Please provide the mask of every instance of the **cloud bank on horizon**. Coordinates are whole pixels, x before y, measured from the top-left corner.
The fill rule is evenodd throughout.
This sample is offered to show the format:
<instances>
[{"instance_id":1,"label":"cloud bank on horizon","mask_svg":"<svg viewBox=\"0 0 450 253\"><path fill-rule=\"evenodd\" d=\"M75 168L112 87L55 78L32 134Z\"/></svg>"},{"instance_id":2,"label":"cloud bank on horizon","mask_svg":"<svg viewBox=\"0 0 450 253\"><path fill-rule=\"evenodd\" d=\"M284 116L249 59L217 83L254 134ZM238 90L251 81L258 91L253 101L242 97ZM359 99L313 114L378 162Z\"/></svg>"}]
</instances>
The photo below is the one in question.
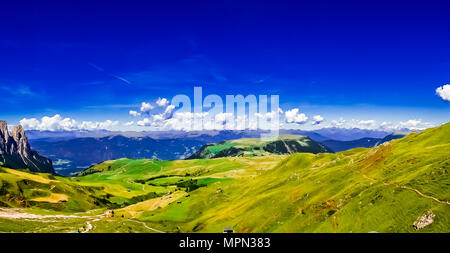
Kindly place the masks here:
<instances>
[{"instance_id":1,"label":"cloud bank on horizon","mask_svg":"<svg viewBox=\"0 0 450 253\"><path fill-rule=\"evenodd\" d=\"M437 125L417 119L412 119L404 121L391 122L387 121L379 121L371 119L361 120L354 119L348 120L341 118L328 121L320 115L314 115L308 116L297 108L286 110L279 108L277 113L273 111L263 114L255 113L255 117L241 116L237 116L232 113L222 113L211 114L208 112L197 113L189 112L177 112L174 105L170 104L169 99L160 97L154 103L148 102L142 102L139 110L130 110L128 114L137 120L128 121L121 123L117 120L107 120L99 122L87 121L78 121L68 117L64 118L57 114L53 116L45 116L40 119L32 118L24 118L19 122L26 130L57 131L98 130L129 130L130 127L135 126L142 130L176 130L187 131L198 130L193 128L193 124L194 120L199 119L203 122L202 126L202 130L229 130L260 129L270 129L262 127L258 124L260 119L267 121L271 121L278 113L280 129L301 129L302 125L309 124L315 129L335 127L336 128L353 128L373 130L396 131L410 131L423 130ZM444 85L435 91L445 100L449 85Z\"/></svg>"},{"instance_id":2,"label":"cloud bank on horizon","mask_svg":"<svg viewBox=\"0 0 450 253\"><path fill-rule=\"evenodd\" d=\"M42 117L41 120L34 118L23 118L19 123L23 126L25 130L55 131L63 131L86 130L91 130L110 129L110 128L118 125L120 121L105 120L107 121L99 122L86 121L78 122L74 119L68 118L63 118L58 114L51 117L47 116ZM125 124L131 125L129 122Z\"/></svg>"}]
</instances>

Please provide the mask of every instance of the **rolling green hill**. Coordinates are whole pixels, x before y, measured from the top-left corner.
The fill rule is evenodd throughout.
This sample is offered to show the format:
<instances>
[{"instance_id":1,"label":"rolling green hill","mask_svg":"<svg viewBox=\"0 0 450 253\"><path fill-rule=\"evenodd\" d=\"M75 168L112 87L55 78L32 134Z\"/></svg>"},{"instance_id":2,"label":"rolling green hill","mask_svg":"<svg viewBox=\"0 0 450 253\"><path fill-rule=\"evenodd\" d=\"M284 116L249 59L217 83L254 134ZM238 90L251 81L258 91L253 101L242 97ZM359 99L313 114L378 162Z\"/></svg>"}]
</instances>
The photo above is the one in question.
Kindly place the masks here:
<instances>
[{"instance_id":1,"label":"rolling green hill","mask_svg":"<svg viewBox=\"0 0 450 253\"><path fill-rule=\"evenodd\" d=\"M221 232L224 227L230 226L237 232L439 232L449 233L450 228L450 176L450 122L442 126L415 133L373 148L359 148L337 153L298 153L290 155L276 155L166 161L121 159L103 162L84 171L78 177L68 178L3 169L0 175L1 185L0 232L77 232ZM29 206L16 204L4 200L4 195L15 193L28 201ZM46 192L36 197L21 181L39 182L32 189ZM68 203L81 203L81 199L85 200L82 211L72 207ZM53 183L64 189L55 193L50 189ZM67 208L54 208L51 201ZM26 219L27 215L35 214L34 219ZM35 204L46 201L46 205Z\"/></svg>"},{"instance_id":2,"label":"rolling green hill","mask_svg":"<svg viewBox=\"0 0 450 253\"><path fill-rule=\"evenodd\" d=\"M285 136L280 136L273 140L272 138L246 138L222 142L214 144L208 144L204 146L197 152L187 159L198 159L226 157L253 156L258 156L270 154L290 154L302 152L313 153L320 153L333 152L329 149L320 143L314 141L308 137L296 135L283 135Z\"/></svg>"}]
</instances>

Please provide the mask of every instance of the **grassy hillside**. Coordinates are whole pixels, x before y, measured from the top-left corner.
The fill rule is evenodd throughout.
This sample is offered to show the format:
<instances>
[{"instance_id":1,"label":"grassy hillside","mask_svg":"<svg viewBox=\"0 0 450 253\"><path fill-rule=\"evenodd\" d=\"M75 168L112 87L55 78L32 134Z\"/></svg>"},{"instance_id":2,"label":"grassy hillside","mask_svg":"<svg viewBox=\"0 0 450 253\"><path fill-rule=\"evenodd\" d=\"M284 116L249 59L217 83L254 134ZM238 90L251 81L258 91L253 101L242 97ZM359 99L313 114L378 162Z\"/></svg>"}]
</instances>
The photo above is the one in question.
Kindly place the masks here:
<instances>
[{"instance_id":1,"label":"grassy hillside","mask_svg":"<svg viewBox=\"0 0 450 253\"><path fill-rule=\"evenodd\" d=\"M0 168L0 207L23 208L36 207L44 209L67 212L85 211L100 207L113 206L101 187L86 187L66 178L56 177L50 174L33 173L5 168Z\"/></svg>"},{"instance_id":2,"label":"grassy hillside","mask_svg":"<svg viewBox=\"0 0 450 253\"><path fill-rule=\"evenodd\" d=\"M433 223L419 231L426 232L447 232L450 225L449 214L449 182L448 172L450 160L449 124L442 127L428 130L420 134L413 134L406 138L371 149L357 149L336 154L295 154L290 156L273 169L266 171L260 176L254 179L244 177L225 182L219 182L191 193L191 196L178 205L172 205L160 210L142 213L140 219L158 224L167 224L167 229L172 224L176 224L183 231L201 231L216 232L225 226L231 226L241 232L416 232L412 226L416 219L430 210L437 216Z\"/></svg>"},{"instance_id":3,"label":"grassy hillside","mask_svg":"<svg viewBox=\"0 0 450 253\"><path fill-rule=\"evenodd\" d=\"M296 135L283 135L285 136L280 136L275 139L269 138L246 138L222 142L214 144L208 144L202 147L199 151L192 155L189 159L198 159L226 157L240 157L259 156L271 154L289 154L302 152L315 153L333 152L329 149L320 143L314 141L308 137Z\"/></svg>"},{"instance_id":4,"label":"grassy hillside","mask_svg":"<svg viewBox=\"0 0 450 253\"><path fill-rule=\"evenodd\" d=\"M278 155L173 161L138 160L122 159L104 162L90 168L74 178L61 178L2 169L0 179L10 185L25 180L29 180L39 184L37 188L48 192L41 201L64 203L86 199L85 209L89 209L89 199L101 198L109 202L92 205L91 211L82 212L68 208L50 212L78 216L61 223L59 216L41 216L34 219L20 219L24 211L40 214L50 211L49 207L32 204L31 210L22 205L15 205L2 199L2 203L22 209L0 208L0 231L51 231L47 219L52 219L53 231L73 232L78 227L79 231L99 232L221 232L223 227L230 226L238 232L450 232L450 176L450 123L442 126L409 135L373 148L360 148L338 153L301 153L284 156ZM433 213L433 222L416 230L413 225L421 216ZM60 195L51 195L49 187L53 182L65 187L66 192L53 192L67 195L67 199ZM35 196L28 194L25 186L22 194L25 199L37 202ZM2 187L2 193L11 193L15 187ZM114 215L104 215L105 210L114 210ZM78 187L87 191L78 191Z\"/></svg>"}]
</instances>

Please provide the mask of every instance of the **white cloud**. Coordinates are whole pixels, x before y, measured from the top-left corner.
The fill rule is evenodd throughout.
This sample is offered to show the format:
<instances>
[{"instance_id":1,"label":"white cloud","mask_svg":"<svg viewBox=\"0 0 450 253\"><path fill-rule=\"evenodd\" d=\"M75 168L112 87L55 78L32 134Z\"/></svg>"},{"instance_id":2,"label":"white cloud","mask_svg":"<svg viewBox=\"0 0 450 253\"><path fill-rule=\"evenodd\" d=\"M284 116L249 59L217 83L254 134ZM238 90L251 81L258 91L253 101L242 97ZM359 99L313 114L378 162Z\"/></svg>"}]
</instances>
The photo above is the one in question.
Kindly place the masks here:
<instances>
[{"instance_id":1,"label":"white cloud","mask_svg":"<svg viewBox=\"0 0 450 253\"><path fill-rule=\"evenodd\" d=\"M448 84L441 86L436 89L436 93L445 101L449 101L450 103L450 84Z\"/></svg>"},{"instance_id":2,"label":"white cloud","mask_svg":"<svg viewBox=\"0 0 450 253\"><path fill-rule=\"evenodd\" d=\"M222 124L226 122L224 121L230 120L232 119L234 115L231 113L219 113L215 115L215 122L219 124Z\"/></svg>"},{"instance_id":3,"label":"white cloud","mask_svg":"<svg viewBox=\"0 0 450 253\"><path fill-rule=\"evenodd\" d=\"M158 100L156 102L157 105L161 107L167 106L169 103L168 99L164 98L158 98Z\"/></svg>"},{"instance_id":4,"label":"white cloud","mask_svg":"<svg viewBox=\"0 0 450 253\"><path fill-rule=\"evenodd\" d=\"M175 107L174 105L168 105L163 112L159 114L151 115L154 121L162 121L168 119L172 117L173 109L174 111Z\"/></svg>"},{"instance_id":5,"label":"white cloud","mask_svg":"<svg viewBox=\"0 0 450 253\"><path fill-rule=\"evenodd\" d=\"M83 121L79 127L79 129L88 130L107 129L108 129L119 124L119 122L117 121L105 120L107 121L101 122Z\"/></svg>"},{"instance_id":6,"label":"white cloud","mask_svg":"<svg viewBox=\"0 0 450 253\"><path fill-rule=\"evenodd\" d=\"M133 110L131 110L130 109L129 114L135 117L137 117L141 115L142 114L138 112Z\"/></svg>"},{"instance_id":7,"label":"white cloud","mask_svg":"<svg viewBox=\"0 0 450 253\"><path fill-rule=\"evenodd\" d=\"M427 128L434 127L435 125L431 123L427 122L423 122L420 120L412 119L405 121L399 122L395 124L391 122L382 122L379 126L380 129L391 131L396 131L400 130L400 131L404 130L419 131L423 130Z\"/></svg>"},{"instance_id":8,"label":"white cloud","mask_svg":"<svg viewBox=\"0 0 450 253\"><path fill-rule=\"evenodd\" d=\"M322 123L324 119L323 117L319 115L315 115L314 117L313 115L313 120L312 124L315 125L317 125L321 123L321 121Z\"/></svg>"},{"instance_id":9,"label":"white cloud","mask_svg":"<svg viewBox=\"0 0 450 253\"><path fill-rule=\"evenodd\" d=\"M375 122L375 120L359 120L358 123L359 125L370 126L368 125L373 125Z\"/></svg>"},{"instance_id":10,"label":"white cloud","mask_svg":"<svg viewBox=\"0 0 450 253\"><path fill-rule=\"evenodd\" d=\"M150 126L151 124L151 120L149 118L145 118L137 122L137 125L140 126Z\"/></svg>"},{"instance_id":11,"label":"white cloud","mask_svg":"<svg viewBox=\"0 0 450 253\"><path fill-rule=\"evenodd\" d=\"M151 115L154 122L157 122L165 120L162 114L158 114L154 115Z\"/></svg>"},{"instance_id":12,"label":"white cloud","mask_svg":"<svg viewBox=\"0 0 450 253\"><path fill-rule=\"evenodd\" d=\"M42 117L41 120L34 118L29 119L25 118L20 120L20 124L27 130L55 131L85 130L108 129L119 124L119 122L115 121L107 120L103 122L84 121L80 124L76 122L76 120L69 118L62 118L58 113L52 117L46 116Z\"/></svg>"},{"instance_id":13,"label":"white cloud","mask_svg":"<svg viewBox=\"0 0 450 253\"><path fill-rule=\"evenodd\" d=\"M294 108L294 109L286 111L285 113L286 121L289 123L296 123L300 124L305 123L308 119L308 117L303 113L298 114L299 110L298 108Z\"/></svg>"},{"instance_id":14,"label":"white cloud","mask_svg":"<svg viewBox=\"0 0 450 253\"><path fill-rule=\"evenodd\" d=\"M209 122L205 119L204 124L205 129L212 130L216 130L233 129L235 121L234 120L234 114L232 113L219 113L215 115L214 116L213 121L209 121Z\"/></svg>"},{"instance_id":15,"label":"white cloud","mask_svg":"<svg viewBox=\"0 0 450 253\"><path fill-rule=\"evenodd\" d=\"M126 126L132 126L134 123L134 121L129 121L131 122L127 122L122 125Z\"/></svg>"},{"instance_id":16,"label":"white cloud","mask_svg":"<svg viewBox=\"0 0 450 253\"><path fill-rule=\"evenodd\" d=\"M27 130L47 130L51 131L64 130L68 131L73 130L77 128L75 120L68 118L64 118L64 119L58 114L57 114L52 117L50 117L46 116L42 117L40 121L39 120L34 118L29 119L23 118L25 119L20 120L20 124Z\"/></svg>"},{"instance_id":17,"label":"white cloud","mask_svg":"<svg viewBox=\"0 0 450 253\"><path fill-rule=\"evenodd\" d=\"M347 128L354 128L363 129L367 129L371 130L379 128L375 120L361 120L353 119L350 121L346 123L348 124L345 124Z\"/></svg>"},{"instance_id":18,"label":"white cloud","mask_svg":"<svg viewBox=\"0 0 450 253\"><path fill-rule=\"evenodd\" d=\"M346 121L345 119L341 118L338 120L332 120L331 122L332 126L337 127L343 127L345 125Z\"/></svg>"},{"instance_id":19,"label":"white cloud","mask_svg":"<svg viewBox=\"0 0 450 253\"><path fill-rule=\"evenodd\" d=\"M160 122L156 122L155 126L164 129L180 130L189 131L194 130L194 120L199 120L203 121L203 120L208 114L208 112L199 113L185 112L178 112L173 115L173 117L166 120Z\"/></svg>"},{"instance_id":20,"label":"white cloud","mask_svg":"<svg viewBox=\"0 0 450 253\"><path fill-rule=\"evenodd\" d=\"M22 125L24 129L29 130L39 130L41 122L35 118L32 118L30 119L25 118L19 121L20 125Z\"/></svg>"},{"instance_id":21,"label":"white cloud","mask_svg":"<svg viewBox=\"0 0 450 253\"><path fill-rule=\"evenodd\" d=\"M145 102L142 102L141 106L140 111L144 113L147 113L155 107L149 103Z\"/></svg>"},{"instance_id":22,"label":"white cloud","mask_svg":"<svg viewBox=\"0 0 450 253\"><path fill-rule=\"evenodd\" d=\"M175 106L173 105L168 105L165 110L164 113L166 115L169 117L173 112L173 111L175 108Z\"/></svg>"},{"instance_id":23,"label":"white cloud","mask_svg":"<svg viewBox=\"0 0 450 253\"><path fill-rule=\"evenodd\" d=\"M374 120L356 120L356 126L357 128L366 129L371 129L376 128L376 121Z\"/></svg>"},{"instance_id":24,"label":"white cloud","mask_svg":"<svg viewBox=\"0 0 450 253\"><path fill-rule=\"evenodd\" d=\"M422 123L420 120L407 120L409 121L401 122L400 121L399 126L408 127L415 127Z\"/></svg>"},{"instance_id":25,"label":"white cloud","mask_svg":"<svg viewBox=\"0 0 450 253\"><path fill-rule=\"evenodd\" d=\"M400 122L395 126L393 128L398 130L407 129L415 131L420 131L430 127L433 127L433 124L426 122L422 122L421 120L417 120L413 119L412 120L404 121L405 122Z\"/></svg>"},{"instance_id":26,"label":"white cloud","mask_svg":"<svg viewBox=\"0 0 450 253\"><path fill-rule=\"evenodd\" d=\"M380 129L385 130L389 130L393 128L393 123L391 122L387 122L385 121L383 122L379 125Z\"/></svg>"},{"instance_id":27,"label":"white cloud","mask_svg":"<svg viewBox=\"0 0 450 253\"><path fill-rule=\"evenodd\" d=\"M352 119L351 121L347 121L341 117L339 120L331 120L331 126L341 128L355 128L373 130L396 131L420 131L435 126L435 124L414 119L404 121L396 122L392 122L384 121L379 123L375 120L362 120Z\"/></svg>"},{"instance_id":28,"label":"white cloud","mask_svg":"<svg viewBox=\"0 0 450 253\"><path fill-rule=\"evenodd\" d=\"M259 113L255 113L255 115L259 118L266 120L271 120L275 118L276 114L276 112L274 111L270 111L272 112L268 112L264 114ZM279 112L280 114L280 111Z\"/></svg>"}]
</instances>

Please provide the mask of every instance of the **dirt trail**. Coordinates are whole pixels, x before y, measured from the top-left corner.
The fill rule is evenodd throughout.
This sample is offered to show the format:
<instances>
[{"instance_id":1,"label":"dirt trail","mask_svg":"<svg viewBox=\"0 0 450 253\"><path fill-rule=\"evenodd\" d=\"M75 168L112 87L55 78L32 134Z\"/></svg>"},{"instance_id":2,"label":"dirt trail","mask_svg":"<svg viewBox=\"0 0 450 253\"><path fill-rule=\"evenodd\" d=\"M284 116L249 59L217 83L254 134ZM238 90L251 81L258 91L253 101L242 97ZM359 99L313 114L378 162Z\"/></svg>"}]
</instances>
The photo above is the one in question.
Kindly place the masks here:
<instances>
[{"instance_id":1,"label":"dirt trail","mask_svg":"<svg viewBox=\"0 0 450 253\"><path fill-rule=\"evenodd\" d=\"M150 227L144 222L136 220L128 219L126 220L129 221L139 223L141 224L146 228L152 231L159 233L166 233L166 232L156 229Z\"/></svg>"},{"instance_id":2,"label":"dirt trail","mask_svg":"<svg viewBox=\"0 0 450 253\"><path fill-rule=\"evenodd\" d=\"M40 215L28 213L21 209L15 208L0 208L0 218L17 219L34 220L38 220L44 222L52 222L59 219L89 219L84 227L78 229L78 232L83 233L87 233L96 228L93 223L101 220L108 217L107 213L96 215L88 216L66 215ZM142 224L145 228L154 232L161 233L166 233L166 232L150 227L144 222L132 219L127 219L127 221L138 223Z\"/></svg>"},{"instance_id":3,"label":"dirt trail","mask_svg":"<svg viewBox=\"0 0 450 253\"><path fill-rule=\"evenodd\" d=\"M13 208L0 208L0 218L21 219L31 219L35 220L52 219L64 219L85 218L89 218L100 217L104 215L88 216L66 215L41 215L33 214L25 212L21 209Z\"/></svg>"},{"instance_id":4,"label":"dirt trail","mask_svg":"<svg viewBox=\"0 0 450 253\"><path fill-rule=\"evenodd\" d=\"M393 183L381 182L386 186L395 186L395 187L409 190L414 191L422 197L431 199L442 204L445 204L450 205L450 201L445 201L438 199L435 197L427 195L414 188ZM371 178L365 174L362 174L363 177L369 180L375 182L379 182L375 179Z\"/></svg>"}]
</instances>

